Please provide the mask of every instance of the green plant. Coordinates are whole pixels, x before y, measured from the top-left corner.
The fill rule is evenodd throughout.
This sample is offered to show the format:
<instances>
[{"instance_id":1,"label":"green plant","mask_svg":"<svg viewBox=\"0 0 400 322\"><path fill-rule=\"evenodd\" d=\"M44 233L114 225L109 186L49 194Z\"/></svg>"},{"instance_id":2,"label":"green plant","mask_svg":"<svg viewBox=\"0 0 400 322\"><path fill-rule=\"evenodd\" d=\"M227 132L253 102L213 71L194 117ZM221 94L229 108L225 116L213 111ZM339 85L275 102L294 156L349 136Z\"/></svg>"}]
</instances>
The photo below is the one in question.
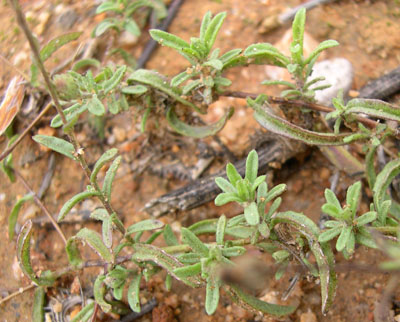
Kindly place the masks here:
<instances>
[{"instance_id":1,"label":"green plant","mask_svg":"<svg viewBox=\"0 0 400 322\"><path fill-rule=\"evenodd\" d=\"M113 29L119 32L125 30L135 36L140 36L141 33L140 28L136 22L132 17L133 14L141 8L150 8L154 10L157 21L164 19L166 17L167 13L164 3L160 0L110 0L102 3L96 8L96 14L107 13L113 16L105 19L96 26L92 33L92 37L98 37L105 33L108 30Z\"/></svg>"},{"instance_id":2,"label":"green plant","mask_svg":"<svg viewBox=\"0 0 400 322\"><path fill-rule=\"evenodd\" d=\"M125 78L128 68L124 66L103 68L95 76L90 69L84 76L73 70L50 79L43 63L55 50L78 35L64 37L62 41L52 41L40 51L25 21L17 0L10 0L17 15L18 21L30 44L35 60L33 70L40 70L57 112L51 123L52 127L61 127L68 140L36 134L34 140L80 164L86 176L88 185L85 190L75 195L60 208L57 221L62 222L76 204L88 198L98 198L103 206L92 212L91 218L101 222L102 234L85 227L67 240L57 223L53 222L64 243L70 266L37 274L32 267L30 257L30 241L32 234L32 221L27 221L21 228L17 242L17 255L22 270L37 287L35 294L34 320L43 319L44 288L52 285L62 276L85 269L93 264L82 258L79 244L83 242L92 248L101 259L95 264L104 268L93 284L94 302L88 303L73 320L87 321L100 308L105 312L117 311L117 304L106 296L111 294L116 301L122 301L124 288L128 288L128 304L131 310L140 312L140 284L142 279L148 280L162 269L167 271L165 282L170 289L172 276L190 287L206 287L205 309L209 315L217 310L221 287L235 300L257 311L277 316L293 313L295 307L267 303L244 291L238 283L224 279L224 271L236 266L234 258L243 255L249 247L256 247L270 253L278 266L275 276L278 280L293 261L302 266L310 278L319 278L322 302L321 309L324 315L333 303L337 284L334 257L330 241L337 237L336 249L348 258L355 252L357 244L373 248L378 246L373 234L375 230L390 236L394 241L387 250L393 262L384 267L398 270L399 206L387 193L388 186L400 172L400 158L394 158L377 174L375 170L374 158L377 148L387 140L398 136L396 130L373 121L360 118L360 113L386 120L400 121L398 109L381 101L356 99L345 104L340 97L333 101L335 108L327 117L336 119L333 133L328 129L324 132L309 130L275 115L269 108L271 98L266 95L248 95L247 102L254 111L254 117L261 125L274 133L313 145L344 145L358 140L366 143L366 177L374 195L370 211L358 216L362 183L357 181L347 189L346 205L342 206L332 190L325 190L326 203L321 210L335 219L326 222L323 231L304 214L291 211L279 212L286 185L281 184L269 189L264 175L258 176L258 155L254 150L249 153L243 177L231 163L226 166L226 178L219 177L214 181L223 192L214 199L217 207L234 201L243 209L243 213L230 218L224 215L218 218L201 221L180 230L180 241L169 226L157 220L149 219L125 227L111 203L113 182L121 160L116 148L109 149L89 168L83 148L75 137L74 128L79 117L86 111L98 117L106 114L106 106L112 114L128 109L129 105L140 106L145 112L142 121L142 131L151 111L158 109L159 115L165 116L170 125L176 132L198 138L214 134L221 129L231 114L231 110L215 124L195 127L180 120L178 116L186 116L187 109L205 113L208 106L217 99L231 83L222 73L231 67L265 63L287 68L294 76L296 83L289 92L282 93L289 99L302 99L311 109L314 92L309 89L313 81L307 81L320 51L338 44L333 41L322 42L307 59L303 57L303 42L305 11L299 11L293 24L293 42L291 46L291 57L286 57L269 44L252 44L242 53L241 49L234 49L222 55L218 48L211 51L226 14L220 13L213 17L208 12L203 18L199 38L192 38L189 43L171 34L157 30L150 31L151 36L161 44L175 49L189 61L190 67L170 80L156 72L143 69L135 71ZM33 199L42 206L36 195L29 193L17 202L9 218L9 232L12 239L21 204ZM129 2L121 1L107 1L98 11L112 10L122 14ZM24 179L12 165L11 154L1 165L10 178ZM98 172L105 166L109 166L103 181L98 178ZM200 237L205 234L212 235L212 242L206 242ZM162 237L165 247L152 245ZM321 125L320 119L315 117L313 125ZM151 232L150 237L144 240L144 232Z\"/></svg>"}]
</instances>

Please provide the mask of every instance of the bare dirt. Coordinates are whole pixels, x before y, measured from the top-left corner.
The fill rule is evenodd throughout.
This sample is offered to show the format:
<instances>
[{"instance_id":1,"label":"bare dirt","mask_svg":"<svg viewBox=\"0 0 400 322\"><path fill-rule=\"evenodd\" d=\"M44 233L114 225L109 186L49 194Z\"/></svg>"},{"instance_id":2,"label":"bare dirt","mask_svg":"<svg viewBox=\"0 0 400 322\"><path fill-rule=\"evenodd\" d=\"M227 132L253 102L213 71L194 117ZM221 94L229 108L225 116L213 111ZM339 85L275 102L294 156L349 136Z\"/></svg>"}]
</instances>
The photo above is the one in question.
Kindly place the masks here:
<instances>
[{"instance_id":1,"label":"bare dirt","mask_svg":"<svg viewBox=\"0 0 400 322\"><path fill-rule=\"evenodd\" d=\"M367 82L398 66L400 61L400 3L396 0L381 1L340 1L319 7L309 12L307 16L306 30L315 40L336 39L342 45L328 51L327 58L345 57L353 64L355 74L352 89L357 90ZM195 163L197 157L190 152L198 143L171 135L164 141L139 132L135 122L135 112L130 112L106 121L106 142L100 142L88 124L82 124L79 128L78 138L85 147L86 157L92 164L108 146L107 142L116 142L124 160L115 182L112 203L127 225L149 217L141 210L146 202L188 182L169 175L165 176L149 171L138 171L145 156L157 163L165 156L171 160L178 158L188 165ZM286 25L266 34L261 34L257 31L263 19L276 12L300 4L299 0L253 0L249 1L231 0L212 1L188 0L183 3L169 31L185 39L197 35L203 15L209 10L215 13L227 10L228 15L215 45L223 52L233 48L246 48L249 44L259 42L277 42L291 25ZM383 275L351 270L339 271L339 285L335 302L327 316L321 316L319 286L304 280L298 283L287 303L299 304L298 310L282 321L372 321L374 308L384 292L388 277ZM142 317L138 321L275 321L249 312L235 305L224 292L215 316L208 317L204 310L204 290L191 290L174 281L172 292L166 291L161 278L157 276L143 287L143 302L155 297L159 303L156 309ZM21 5L42 45L56 36L71 30L84 31L79 41L65 47L46 64L50 70L76 51L79 45L89 39L91 30L104 16L94 16L95 0L68 1L20 0ZM288 185L282 209L300 211L317 221L320 214L320 207L324 203L323 190L330 185L329 178L336 171L318 150L314 150L304 158L300 158L276 171L274 183L285 181ZM0 178L0 233L3 237L0 246L0 295L5 296L30 283L18 268L15 251L16 241L8 239L7 217L16 200L27 192L19 182L11 184L2 173ZM213 121L223 107L234 106L236 113L219 135L222 141L240 158L254 145L253 139L258 126L241 99L226 99L213 105L204 120ZM43 199L52 214L56 214L64 202L86 186L85 178L79 166L57 155L54 175L49 189ZM12 12L6 1L0 3L0 54L22 72L29 73L30 54L22 33L16 25ZM55 269L67 263L62 241L49 225L35 225L32 245L32 263L36 270ZM49 155L28 137L15 149L14 162L36 192L39 188L49 163ZM233 80L232 90L260 93L267 90L259 83L266 78L265 67L256 67L232 69L226 76ZM174 227L187 226L200 219L214 218L223 213L231 216L239 211L234 207L217 207L209 204L193 211L166 216L161 219ZM33 291L28 291L0 306L0 321L30 321L33 298ZM156 51L146 67L171 76L187 68L184 59L164 46ZM280 296L287 286L290 276L285 275L282 282L277 282L267 273L260 294L266 300L280 303ZM383 257L380 253L362 248L351 261L375 267ZM9 81L18 72L0 59L0 91L5 90ZM43 213L31 204L23 207L19 221L20 225L29 218L43 218ZM20 115L14 128L20 132L38 112L34 110ZM58 18L69 9L76 13L76 21L68 31ZM148 37L145 30L137 46L125 48L137 58ZM61 226L69 238L84 225L81 221ZM342 194L353 179L342 173L337 193ZM48 131L49 115L32 131L32 135ZM83 286L89 286L99 269L92 269L88 277L82 279ZM225 160L221 159L207 171L211 173L222 167ZM94 209L96 204L88 202L80 206L80 211ZM60 281L60 288L70 289L72 279ZM264 254L253 251L253 255L271 264ZM48 291L48 297L57 298L59 291L53 289ZM89 223L90 228L99 230L100 225ZM337 264L344 263L343 257L337 256ZM86 250L86 256L96 258L90 251ZM120 58L110 58L117 64Z\"/></svg>"}]
</instances>

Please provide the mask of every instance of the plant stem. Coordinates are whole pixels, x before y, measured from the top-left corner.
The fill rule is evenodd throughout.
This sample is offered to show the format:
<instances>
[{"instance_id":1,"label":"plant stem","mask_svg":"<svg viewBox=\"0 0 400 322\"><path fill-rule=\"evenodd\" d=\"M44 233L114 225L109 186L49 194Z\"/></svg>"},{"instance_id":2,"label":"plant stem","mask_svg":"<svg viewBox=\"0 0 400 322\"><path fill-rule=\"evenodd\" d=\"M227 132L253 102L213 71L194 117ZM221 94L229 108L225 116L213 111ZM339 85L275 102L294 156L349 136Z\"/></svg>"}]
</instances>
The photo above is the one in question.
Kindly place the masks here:
<instances>
[{"instance_id":1,"label":"plant stem","mask_svg":"<svg viewBox=\"0 0 400 322\"><path fill-rule=\"evenodd\" d=\"M15 297L23 293L36 287L35 283L30 285L24 288L21 288L17 291L7 296L0 300L0 305L1 305Z\"/></svg>"},{"instance_id":2,"label":"plant stem","mask_svg":"<svg viewBox=\"0 0 400 322\"><path fill-rule=\"evenodd\" d=\"M18 170L14 169L13 170L13 171L15 175L22 183L25 187L33 196L35 202L42 210L47 216L54 227L60 236L66 246L67 240L65 236L60 227L47 208L30 186L22 175Z\"/></svg>"},{"instance_id":3,"label":"plant stem","mask_svg":"<svg viewBox=\"0 0 400 322\"><path fill-rule=\"evenodd\" d=\"M18 25L21 27L30 45L32 53L35 58L35 62L39 68L43 76L46 85L55 107L61 119L64 126L68 124L58 97L56 89L49 76L40 57L40 53L35 40L28 26L24 15L19 4L18 0L9 0L10 3L16 15ZM68 135L69 141L73 144L76 156L84 171L87 178L90 183L91 171L84 157L83 149L80 145L74 133L70 132ZM111 205L96 182L92 183L92 185L95 190L99 193L98 197L110 216L114 212ZM118 226L118 230L123 234L125 234L125 229Z\"/></svg>"},{"instance_id":4,"label":"plant stem","mask_svg":"<svg viewBox=\"0 0 400 322\"><path fill-rule=\"evenodd\" d=\"M280 97L268 96L267 100L269 103L282 105L282 104L295 106L314 110L316 111L328 113L334 111L336 110L333 108L318 104L304 101L300 100L291 100L284 98ZM238 91L227 91L223 93L222 92L221 96L233 97L237 98L241 98L245 99L249 97L250 98L255 99L260 94L242 92ZM371 128L375 128L379 123L369 119L360 116L356 116L356 120Z\"/></svg>"}]
</instances>

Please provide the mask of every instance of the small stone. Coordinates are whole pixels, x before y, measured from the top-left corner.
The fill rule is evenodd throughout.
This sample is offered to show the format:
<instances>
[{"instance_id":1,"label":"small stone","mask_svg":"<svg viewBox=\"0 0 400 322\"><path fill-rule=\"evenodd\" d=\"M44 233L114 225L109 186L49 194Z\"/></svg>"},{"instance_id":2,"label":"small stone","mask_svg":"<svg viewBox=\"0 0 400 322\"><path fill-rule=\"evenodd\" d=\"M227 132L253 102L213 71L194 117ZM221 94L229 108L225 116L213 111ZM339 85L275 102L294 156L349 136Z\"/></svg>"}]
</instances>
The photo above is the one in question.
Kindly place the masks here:
<instances>
[{"instance_id":1,"label":"small stone","mask_svg":"<svg viewBox=\"0 0 400 322\"><path fill-rule=\"evenodd\" d=\"M320 171L320 178L323 180L328 180L330 176L330 172L329 169L325 168L322 168Z\"/></svg>"},{"instance_id":2,"label":"small stone","mask_svg":"<svg viewBox=\"0 0 400 322\"><path fill-rule=\"evenodd\" d=\"M346 59L342 58L335 58L335 59L320 61L322 62L317 62L314 66L312 74L309 80L311 80L320 77L325 77L324 81L317 82L317 83L310 87L310 89L323 85L331 85L330 87L325 89L316 91L315 94L315 98L318 103L329 106L331 103L332 98L337 97L339 91L342 90L345 97L346 96L352 84L353 80L353 68L351 62Z\"/></svg>"},{"instance_id":3,"label":"small stone","mask_svg":"<svg viewBox=\"0 0 400 322\"><path fill-rule=\"evenodd\" d=\"M125 141L126 137L126 130L120 127L114 127L112 131L115 138L117 142L121 142Z\"/></svg>"},{"instance_id":4,"label":"small stone","mask_svg":"<svg viewBox=\"0 0 400 322\"><path fill-rule=\"evenodd\" d=\"M28 54L26 52L22 51L19 51L15 56L13 60L13 64L16 66L19 66L23 64L23 62L27 60L28 58Z\"/></svg>"},{"instance_id":5,"label":"small stone","mask_svg":"<svg viewBox=\"0 0 400 322\"><path fill-rule=\"evenodd\" d=\"M315 314L311 312L306 312L308 313L302 313L300 317L300 322L317 322L317 318Z\"/></svg>"},{"instance_id":6,"label":"small stone","mask_svg":"<svg viewBox=\"0 0 400 322\"><path fill-rule=\"evenodd\" d=\"M177 294L173 294L171 295L165 299L165 304L166 304L171 307L175 309L178 307L179 303L178 297Z\"/></svg>"},{"instance_id":7,"label":"small stone","mask_svg":"<svg viewBox=\"0 0 400 322\"><path fill-rule=\"evenodd\" d=\"M71 9L68 9L60 14L56 20L56 23L60 28L65 29L71 29L74 25L78 19L79 17L75 10Z\"/></svg>"},{"instance_id":8,"label":"small stone","mask_svg":"<svg viewBox=\"0 0 400 322\"><path fill-rule=\"evenodd\" d=\"M130 33L126 31L123 31L120 36L118 40L120 46L129 48L137 44L139 37Z\"/></svg>"},{"instance_id":9,"label":"small stone","mask_svg":"<svg viewBox=\"0 0 400 322\"><path fill-rule=\"evenodd\" d=\"M42 35L47 26L48 23L51 17L51 16L50 12L46 11L41 13L40 13L38 17L38 24L33 31L39 35Z\"/></svg>"}]
</instances>

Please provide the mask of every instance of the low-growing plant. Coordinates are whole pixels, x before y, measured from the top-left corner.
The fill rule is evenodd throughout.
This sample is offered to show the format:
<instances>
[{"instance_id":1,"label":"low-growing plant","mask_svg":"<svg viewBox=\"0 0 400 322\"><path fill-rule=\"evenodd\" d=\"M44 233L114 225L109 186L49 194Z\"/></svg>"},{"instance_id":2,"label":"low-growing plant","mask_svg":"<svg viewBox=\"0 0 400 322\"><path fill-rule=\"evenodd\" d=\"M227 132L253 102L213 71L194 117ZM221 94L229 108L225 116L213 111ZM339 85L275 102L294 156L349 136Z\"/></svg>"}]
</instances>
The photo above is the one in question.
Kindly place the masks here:
<instances>
[{"instance_id":1,"label":"low-growing plant","mask_svg":"<svg viewBox=\"0 0 400 322\"><path fill-rule=\"evenodd\" d=\"M322 301L321 310L325 314L333 303L337 285L334 256L330 241L336 239L336 250L349 259L357 250L357 244L376 249L383 240L375 238L374 231L392 238L386 250L392 261L382 264L384 269L399 270L399 207L387 192L389 184L400 171L400 158L395 158L376 174L374 159L377 148L387 140L398 136L397 130L385 125L361 118L361 114L384 120L400 121L399 108L377 100L354 99L345 104L340 97L332 101L335 107L327 117L335 119L334 133L327 127L325 133L303 128L273 113L270 108L270 97L264 94L246 100L256 120L264 127L273 133L312 145L344 145L356 141L364 142L366 155L366 176L369 187L373 192L370 211L359 215L362 181L357 181L347 189L346 201L343 205L332 190L325 190L326 201L321 210L333 219L326 221L322 230L303 213L279 210L286 184L268 187L265 175L259 175L257 151L253 150L248 154L244 176L230 162L226 167L226 178L220 177L214 181L222 191L214 200L217 207L235 201L241 208L243 213L230 217L223 215L218 218L203 220L180 230L179 239L169 226L156 219L147 219L126 228L111 203L113 182L121 160L117 149L111 147L89 168L85 154L74 133L74 127L81 114L86 111L96 116L103 116L107 110L114 114L140 105L145 112L142 123L142 131L152 110L158 109L159 116L165 116L172 128L180 134L200 138L217 133L223 126L231 114L231 110L215 124L195 127L179 119L186 110L206 113L207 107L219 97L232 82L222 75L228 68L253 64L270 64L285 68L293 75L295 84L284 83L292 89L281 94L289 99L300 99L306 102L311 102L315 93L309 87L320 79L310 80L313 66L320 52L338 44L334 41L323 41L308 58L303 57L303 40L305 21L305 10L299 10L293 23L293 41L291 45L291 57L285 56L270 44L252 44L245 51L234 49L221 55L219 49L212 49L226 14L222 13L213 16L209 12L203 17L199 38L192 38L189 43L171 34L157 30L150 30L150 35L162 45L175 49L188 60L190 66L170 80L154 71L140 69L125 77L128 70L127 66L105 67L95 75L90 70L84 75L71 71L50 79L43 65L46 50L53 52L58 48L46 46L39 51L16 0L9 0L16 12L18 21L29 41L35 58L35 68L40 70L58 113L51 122L52 127L61 127L68 140L51 136L37 135L33 137L35 141L81 165L88 182L86 189L74 196L61 207L57 221L62 222L74 206L87 198L98 198L103 206L91 212L91 218L101 222L102 234L85 227L67 240L58 225L54 223L65 243L69 266L39 274L34 271L30 258L30 240L33 232L31 221L27 221L20 230L17 241L17 255L22 271L37 287L35 292L34 319L38 321L43 319L44 290L62 276L83 270L90 265L81 255L80 246L82 242L92 248L100 258L98 265L104 268L93 284L94 302L88 303L72 321L88 321L99 306L103 312L118 312L118 304L127 288L127 301L131 311L140 312L140 286L142 279L148 280L162 269L166 271L165 284L170 290L172 277L191 287L206 287L205 310L210 315L217 310L221 288L230 294L233 300L251 309L276 316L291 314L297 307L268 303L245 291L240 284L224 278L224 271L236 266L234 258L243 255L252 247L269 252L277 264L276 278L280 279L293 261L301 266L311 280L319 281ZM36 198L30 193L17 202L9 217L9 236L12 240L21 205ZM128 5L128 1L106 1L97 11L112 10L122 14ZM4 171L11 176L19 176L9 157L1 164ZM108 169L103 180L98 179L98 173L108 165ZM156 240L163 238L165 247L152 245ZM204 242L201 237L205 234L212 236L212 241ZM315 128L321 128L321 118L315 117ZM151 235L145 240L144 233L149 231Z\"/></svg>"}]
</instances>

